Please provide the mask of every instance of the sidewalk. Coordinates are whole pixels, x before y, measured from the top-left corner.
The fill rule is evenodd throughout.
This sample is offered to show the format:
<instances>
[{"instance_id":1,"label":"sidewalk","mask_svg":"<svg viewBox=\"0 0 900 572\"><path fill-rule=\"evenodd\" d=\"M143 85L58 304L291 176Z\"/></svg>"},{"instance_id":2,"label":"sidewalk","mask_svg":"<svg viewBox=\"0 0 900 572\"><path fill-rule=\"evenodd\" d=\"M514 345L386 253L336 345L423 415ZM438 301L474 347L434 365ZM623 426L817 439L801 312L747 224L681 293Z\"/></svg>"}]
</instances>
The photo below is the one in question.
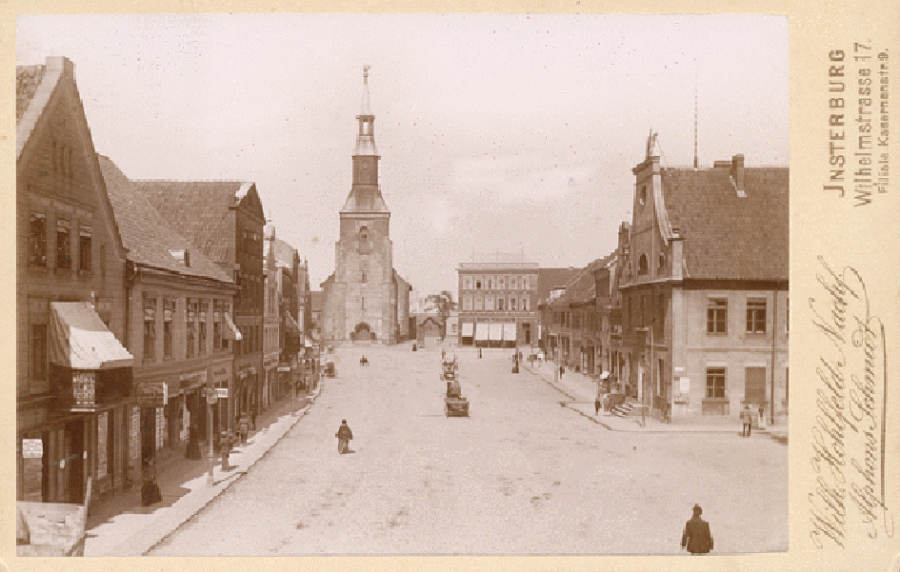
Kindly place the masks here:
<instances>
[{"instance_id":1,"label":"sidewalk","mask_svg":"<svg viewBox=\"0 0 900 572\"><path fill-rule=\"evenodd\" d=\"M92 503L86 526L85 556L143 556L238 480L286 434L304 415L321 390L321 384L314 392L303 396L285 398L257 417L257 430L251 432L246 445L236 445L229 458L229 470L223 471L221 467L221 457L216 454L213 472L214 484L209 487L208 480L210 463L206 457L201 460L176 459L166 465L157 478L163 500L148 507L141 507L140 487L136 486L126 492Z\"/></svg>"},{"instance_id":2,"label":"sidewalk","mask_svg":"<svg viewBox=\"0 0 900 572\"><path fill-rule=\"evenodd\" d=\"M551 361L529 363L525 360L521 364L524 369L544 380L571 400L561 404L591 419L608 430L645 433L699 433L740 434L740 426L738 421L730 418L712 418L708 420L693 419L668 423L648 417L642 427L640 416L628 417L620 417L602 410L596 415L594 402L597 394L597 382L594 378L567 368L561 379L557 381L556 363ZM786 442L788 429L787 424L775 424L754 432L771 436L777 440Z\"/></svg>"}]
</instances>

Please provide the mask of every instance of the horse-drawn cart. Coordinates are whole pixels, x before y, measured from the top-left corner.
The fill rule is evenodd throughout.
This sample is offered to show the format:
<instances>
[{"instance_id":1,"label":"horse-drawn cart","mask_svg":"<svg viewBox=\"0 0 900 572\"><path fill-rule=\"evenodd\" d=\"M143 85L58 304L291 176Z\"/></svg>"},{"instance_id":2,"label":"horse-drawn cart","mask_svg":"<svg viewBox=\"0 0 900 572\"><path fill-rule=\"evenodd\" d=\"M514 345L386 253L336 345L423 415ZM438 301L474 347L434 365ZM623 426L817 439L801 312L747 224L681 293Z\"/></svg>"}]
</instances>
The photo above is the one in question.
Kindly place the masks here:
<instances>
[{"instance_id":1,"label":"horse-drawn cart","mask_svg":"<svg viewBox=\"0 0 900 572\"><path fill-rule=\"evenodd\" d=\"M92 490L92 479L88 478L84 504L17 501L17 556L84 556L86 519Z\"/></svg>"},{"instance_id":2,"label":"horse-drawn cart","mask_svg":"<svg viewBox=\"0 0 900 572\"><path fill-rule=\"evenodd\" d=\"M445 413L447 417L469 417L469 401L464 397L455 397L447 396L445 399Z\"/></svg>"}]
</instances>

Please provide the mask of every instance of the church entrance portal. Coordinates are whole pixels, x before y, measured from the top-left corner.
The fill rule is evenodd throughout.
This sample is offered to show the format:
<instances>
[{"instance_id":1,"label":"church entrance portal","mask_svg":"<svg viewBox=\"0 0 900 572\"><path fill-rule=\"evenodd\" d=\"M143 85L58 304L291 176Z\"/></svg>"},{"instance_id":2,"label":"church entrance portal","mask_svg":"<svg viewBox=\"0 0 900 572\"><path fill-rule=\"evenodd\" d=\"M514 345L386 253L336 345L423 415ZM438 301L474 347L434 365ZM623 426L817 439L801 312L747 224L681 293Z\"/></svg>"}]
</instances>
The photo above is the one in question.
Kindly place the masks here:
<instances>
[{"instance_id":1,"label":"church entrance portal","mask_svg":"<svg viewBox=\"0 0 900 572\"><path fill-rule=\"evenodd\" d=\"M376 337L367 323L362 322L357 325L351 335L351 340L355 342L364 342L375 341Z\"/></svg>"}]
</instances>

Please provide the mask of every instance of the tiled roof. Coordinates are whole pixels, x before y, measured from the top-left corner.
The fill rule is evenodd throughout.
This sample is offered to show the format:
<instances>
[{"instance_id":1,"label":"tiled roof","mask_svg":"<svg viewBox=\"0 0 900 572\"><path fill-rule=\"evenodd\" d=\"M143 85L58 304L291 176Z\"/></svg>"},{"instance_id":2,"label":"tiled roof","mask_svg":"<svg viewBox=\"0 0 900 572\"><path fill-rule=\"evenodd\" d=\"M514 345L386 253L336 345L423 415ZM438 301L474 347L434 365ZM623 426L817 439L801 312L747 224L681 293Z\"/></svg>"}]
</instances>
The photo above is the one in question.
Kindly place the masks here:
<instances>
[{"instance_id":1,"label":"tiled roof","mask_svg":"<svg viewBox=\"0 0 900 572\"><path fill-rule=\"evenodd\" d=\"M596 280L593 273L596 269L606 266L615 255L614 253L606 257L592 261L585 267L579 270L565 285L565 292L550 304L554 307L561 306L567 306L571 304L580 304L589 302L595 298L596 294Z\"/></svg>"},{"instance_id":2,"label":"tiled roof","mask_svg":"<svg viewBox=\"0 0 900 572\"><path fill-rule=\"evenodd\" d=\"M139 191L136 187L107 156L98 155L98 159L106 187L124 245L129 251L127 257L137 263L190 276L196 276L214 279L230 284L234 283L230 276L196 249L191 242L169 226L161 215ZM171 252L187 250L189 254L189 266L178 260Z\"/></svg>"},{"instance_id":3,"label":"tiled roof","mask_svg":"<svg viewBox=\"0 0 900 572\"><path fill-rule=\"evenodd\" d=\"M661 170L662 191L671 226L683 237L684 276L688 278L707 279L788 280L788 235L788 167L769 167L765 168L745 168L745 197L739 197L726 167L695 170L687 168L665 168Z\"/></svg>"},{"instance_id":4,"label":"tiled roof","mask_svg":"<svg viewBox=\"0 0 900 572\"><path fill-rule=\"evenodd\" d=\"M34 96L38 86L43 78L46 67L43 65L33 65L29 66L16 66L16 121L18 123Z\"/></svg>"},{"instance_id":5,"label":"tiled roof","mask_svg":"<svg viewBox=\"0 0 900 572\"><path fill-rule=\"evenodd\" d=\"M229 218L230 208L238 202L237 195L245 189L245 183L238 181L189 181L145 180L134 182L138 189L162 215L166 221L184 236L190 238L196 247L214 262L225 268L229 267L234 263L236 238L234 221Z\"/></svg>"},{"instance_id":6,"label":"tiled roof","mask_svg":"<svg viewBox=\"0 0 900 572\"><path fill-rule=\"evenodd\" d=\"M285 265L292 270L297 250L285 241L276 238L274 242L275 246L274 256L279 265Z\"/></svg>"},{"instance_id":7,"label":"tiled roof","mask_svg":"<svg viewBox=\"0 0 900 572\"><path fill-rule=\"evenodd\" d=\"M538 268L538 299L541 304L548 298L552 290L563 286L567 283L581 270L577 268Z\"/></svg>"}]
</instances>

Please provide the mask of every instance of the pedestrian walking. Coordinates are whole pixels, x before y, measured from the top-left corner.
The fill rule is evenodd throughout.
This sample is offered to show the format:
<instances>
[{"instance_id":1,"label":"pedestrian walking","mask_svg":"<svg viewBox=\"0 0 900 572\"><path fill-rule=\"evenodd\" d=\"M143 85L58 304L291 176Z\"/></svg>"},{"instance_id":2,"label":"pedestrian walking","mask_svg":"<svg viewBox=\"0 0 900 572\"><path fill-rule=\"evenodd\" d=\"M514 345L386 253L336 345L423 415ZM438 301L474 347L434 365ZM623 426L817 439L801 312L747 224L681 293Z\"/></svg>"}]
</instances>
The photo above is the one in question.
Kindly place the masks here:
<instances>
[{"instance_id":1,"label":"pedestrian walking","mask_svg":"<svg viewBox=\"0 0 900 572\"><path fill-rule=\"evenodd\" d=\"M753 417L753 413L750 409L749 404L745 404L745 408L741 411L740 415L742 422L742 437L750 437L751 433Z\"/></svg>"},{"instance_id":2,"label":"pedestrian walking","mask_svg":"<svg viewBox=\"0 0 900 572\"><path fill-rule=\"evenodd\" d=\"M691 519L686 522L681 543L681 547L693 555L709 553L713 548L713 538L711 534L709 524L700 517L702 513L702 508L696 503L693 508L693 515Z\"/></svg>"},{"instance_id":3,"label":"pedestrian walking","mask_svg":"<svg viewBox=\"0 0 900 572\"><path fill-rule=\"evenodd\" d=\"M338 447L339 453L343 454L349 451L349 441L353 439L352 432L347 423L346 419L344 419L335 435L338 439Z\"/></svg>"}]
</instances>

